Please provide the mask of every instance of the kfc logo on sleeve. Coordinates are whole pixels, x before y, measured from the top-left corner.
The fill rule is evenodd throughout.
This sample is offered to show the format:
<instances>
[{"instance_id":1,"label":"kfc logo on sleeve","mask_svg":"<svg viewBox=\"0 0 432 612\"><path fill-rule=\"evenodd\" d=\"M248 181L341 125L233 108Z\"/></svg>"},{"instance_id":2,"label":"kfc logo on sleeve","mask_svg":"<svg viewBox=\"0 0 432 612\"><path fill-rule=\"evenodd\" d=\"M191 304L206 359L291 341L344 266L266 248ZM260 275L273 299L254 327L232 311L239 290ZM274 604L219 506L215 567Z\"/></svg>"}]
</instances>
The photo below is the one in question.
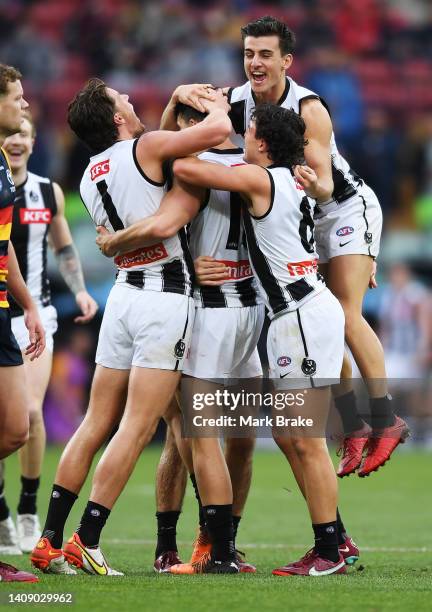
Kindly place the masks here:
<instances>
[{"instance_id":1,"label":"kfc logo on sleeve","mask_svg":"<svg viewBox=\"0 0 432 612\"><path fill-rule=\"evenodd\" d=\"M101 175L108 174L110 170L110 160L108 159L103 161L99 162L91 167L90 170L91 180L93 181L97 178L101 176Z\"/></svg>"}]
</instances>

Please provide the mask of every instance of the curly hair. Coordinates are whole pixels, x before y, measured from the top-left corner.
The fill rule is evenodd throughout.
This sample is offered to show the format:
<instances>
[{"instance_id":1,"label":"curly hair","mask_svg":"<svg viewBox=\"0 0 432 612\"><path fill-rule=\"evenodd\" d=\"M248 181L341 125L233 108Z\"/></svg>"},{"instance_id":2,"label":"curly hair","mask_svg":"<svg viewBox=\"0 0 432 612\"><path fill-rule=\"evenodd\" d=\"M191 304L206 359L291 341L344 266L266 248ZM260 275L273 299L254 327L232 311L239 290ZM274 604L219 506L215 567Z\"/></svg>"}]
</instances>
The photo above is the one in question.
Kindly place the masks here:
<instances>
[{"instance_id":1,"label":"curly hair","mask_svg":"<svg viewBox=\"0 0 432 612\"><path fill-rule=\"evenodd\" d=\"M290 54L294 51L296 40L294 32L291 31L286 24L271 16L263 16L249 23L241 28L243 42L247 36L257 37L277 35L278 36L280 49L282 55Z\"/></svg>"},{"instance_id":2,"label":"curly hair","mask_svg":"<svg viewBox=\"0 0 432 612\"><path fill-rule=\"evenodd\" d=\"M255 121L256 129L256 139L262 139L266 142L270 159L276 164L291 167L304 162L304 147L309 143L304 137L306 127L304 121L301 116L293 111L274 104L264 103L257 106L253 112L251 119Z\"/></svg>"},{"instance_id":3,"label":"curly hair","mask_svg":"<svg viewBox=\"0 0 432 612\"><path fill-rule=\"evenodd\" d=\"M77 93L75 97L70 103L68 107L68 121L69 125L76 135L81 140L95 153L99 153L113 145L118 139L118 130L114 121L115 107L114 100L108 95L105 82L98 78L92 78L87 83L84 88Z\"/></svg>"},{"instance_id":4,"label":"curly hair","mask_svg":"<svg viewBox=\"0 0 432 612\"><path fill-rule=\"evenodd\" d=\"M8 82L14 82L21 79L22 75L16 68L0 63L0 95L5 95L8 90Z\"/></svg>"}]
</instances>

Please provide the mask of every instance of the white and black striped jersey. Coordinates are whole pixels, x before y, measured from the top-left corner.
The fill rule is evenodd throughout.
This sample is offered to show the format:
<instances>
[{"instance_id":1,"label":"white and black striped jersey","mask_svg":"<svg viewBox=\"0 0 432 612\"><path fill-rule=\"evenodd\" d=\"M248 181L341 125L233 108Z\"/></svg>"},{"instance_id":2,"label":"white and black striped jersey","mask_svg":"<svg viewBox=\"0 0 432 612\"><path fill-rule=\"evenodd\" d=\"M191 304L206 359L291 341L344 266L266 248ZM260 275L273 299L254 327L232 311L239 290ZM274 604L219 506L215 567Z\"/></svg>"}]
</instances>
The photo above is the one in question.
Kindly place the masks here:
<instances>
[{"instance_id":1,"label":"white and black striped jersey","mask_svg":"<svg viewBox=\"0 0 432 612\"><path fill-rule=\"evenodd\" d=\"M50 304L50 287L47 275L47 237L52 219L57 214L57 207L52 183L50 179L28 172L26 181L21 185L17 186L14 204L11 238L17 257L21 273L29 291L36 304L40 306L46 306ZM19 305L9 296L11 316L20 316L23 312Z\"/></svg>"},{"instance_id":2,"label":"white and black striped jersey","mask_svg":"<svg viewBox=\"0 0 432 612\"><path fill-rule=\"evenodd\" d=\"M266 214L260 217L253 216L244 205L244 221L250 260L263 298L268 309L270 319L285 312L294 310L326 288L321 276L317 272L317 258L314 239L314 227L309 200L300 185L295 181L291 169L275 165L267 168L271 186L271 198L270 207Z\"/></svg>"},{"instance_id":3,"label":"white and black striped jersey","mask_svg":"<svg viewBox=\"0 0 432 612\"><path fill-rule=\"evenodd\" d=\"M204 307L233 307L252 306L262 303L249 261L242 219L242 202L240 196L236 193L212 189L207 192L206 200L202 205L199 213L191 223L189 230L190 249L193 260L201 255L210 256L223 263L230 269L230 278L220 286L201 286L195 288L194 295L196 305ZM227 166L235 166L244 164L242 148L235 149L211 149L199 155L202 160Z\"/></svg>"},{"instance_id":4,"label":"white and black striped jersey","mask_svg":"<svg viewBox=\"0 0 432 612\"><path fill-rule=\"evenodd\" d=\"M134 223L156 213L166 190L166 183L158 183L147 177L137 161L136 153L137 139L120 141L101 153L92 157L81 181L80 192L81 198L95 224L104 226L112 232L128 227ZM177 235L147 247L143 247L129 253L117 256L114 260L118 270L116 282L125 282L141 289L192 295L193 263L188 249L186 231L182 228Z\"/></svg>"},{"instance_id":5,"label":"white and black striped jersey","mask_svg":"<svg viewBox=\"0 0 432 612\"><path fill-rule=\"evenodd\" d=\"M233 126L233 132L231 139L239 146L244 146L244 135L250 121L251 115L255 107L255 99L249 81L242 86L230 89L228 93L228 100L231 106L230 116ZM331 142L332 173L334 185L333 199L340 204L355 195L358 187L363 181L350 167L348 163L339 152L336 143L334 133L332 133ZM324 100L316 93L299 85L290 77L286 77L286 85L283 95L278 101L278 105L285 108L294 110L297 114L301 114L301 105L304 100L313 99L319 99L328 111L329 110Z\"/></svg>"}]
</instances>

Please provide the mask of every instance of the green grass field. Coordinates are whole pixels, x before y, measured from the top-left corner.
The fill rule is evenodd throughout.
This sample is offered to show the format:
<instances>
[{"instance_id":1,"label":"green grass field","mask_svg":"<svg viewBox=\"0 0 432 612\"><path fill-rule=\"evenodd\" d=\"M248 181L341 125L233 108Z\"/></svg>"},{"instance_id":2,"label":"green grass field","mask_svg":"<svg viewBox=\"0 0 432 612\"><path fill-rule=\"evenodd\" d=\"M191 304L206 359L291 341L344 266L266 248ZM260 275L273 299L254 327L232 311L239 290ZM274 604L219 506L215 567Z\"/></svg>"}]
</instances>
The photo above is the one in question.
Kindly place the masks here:
<instances>
[{"instance_id":1,"label":"green grass field","mask_svg":"<svg viewBox=\"0 0 432 612\"><path fill-rule=\"evenodd\" d=\"M361 548L360 568L350 570L348 575L316 579L273 577L270 572L273 568L300 557L312 543L312 534L304 503L296 488L287 463L279 452L256 452L253 483L245 515L240 527L238 545L258 568L256 575L182 577L154 574L152 569L155 535L154 475L160 449L154 446L144 453L131 480L114 510L104 531L102 545L112 565L126 574L124 578L98 578L81 574L75 577L40 576L40 583L33 585L1 584L0 595L4 604L7 592L73 592L75 610L130 610L134 609L181 612L224 610L249 611L261 610L366 611L402 610L431 611L432 605L431 454L417 452L397 452L386 467L366 480L353 477L341 481L340 508L346 525ZM178 527L179 549L184 560L188 560L196 525L196 503L190 485ZM47 453L39 506L41 521L45 516L48 495L60 450L51 448ZM18 457L7 459L6 488L9 506L15 508L18 492ZM87 498L88 486L76 504L67 527L68 536L75 528ZM29 570L30 564L26 556L5 559ZM51 604L50 609L65 609Z\"/></svg>"}]
</instances>

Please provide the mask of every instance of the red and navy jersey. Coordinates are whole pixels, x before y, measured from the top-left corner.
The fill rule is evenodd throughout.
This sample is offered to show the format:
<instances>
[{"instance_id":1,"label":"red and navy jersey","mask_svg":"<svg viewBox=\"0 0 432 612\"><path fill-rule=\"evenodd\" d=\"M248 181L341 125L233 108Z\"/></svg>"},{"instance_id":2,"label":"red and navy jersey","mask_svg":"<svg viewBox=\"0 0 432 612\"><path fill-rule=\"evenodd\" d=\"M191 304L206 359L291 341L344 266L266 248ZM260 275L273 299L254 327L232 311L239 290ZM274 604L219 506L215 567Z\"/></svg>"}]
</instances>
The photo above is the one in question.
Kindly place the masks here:
<instances>
[{"instance_id":1,"label":"red and navy jersey","mask_svg":"<svg viewBox=\"0 0 432 612\"><path fill-rule=\"evenodd\" d=\"M53 218L57 212L57 207L52 181L47 178L28 172L25 182L17 186L13 211L13 221L11 238L16 254L22 276L35 303L43 307L50 305L50 288L47 273L47 240L49 228ZM11 317L22 315L22 310L16 302L10 298Z\"/></svg>"},{"instance_id":2,"label":"red and navy jersey","mask_svg":"<svg viewBox=\"0 0 432 612\"><path fill-rule=\"evenodd\" d=\"M8 259L8 248L12 225L13 209L13 205L16 191L7 157L3 149L0 149L0 308L8 308L7 289Z\"/></svg>"}]
</instances>

